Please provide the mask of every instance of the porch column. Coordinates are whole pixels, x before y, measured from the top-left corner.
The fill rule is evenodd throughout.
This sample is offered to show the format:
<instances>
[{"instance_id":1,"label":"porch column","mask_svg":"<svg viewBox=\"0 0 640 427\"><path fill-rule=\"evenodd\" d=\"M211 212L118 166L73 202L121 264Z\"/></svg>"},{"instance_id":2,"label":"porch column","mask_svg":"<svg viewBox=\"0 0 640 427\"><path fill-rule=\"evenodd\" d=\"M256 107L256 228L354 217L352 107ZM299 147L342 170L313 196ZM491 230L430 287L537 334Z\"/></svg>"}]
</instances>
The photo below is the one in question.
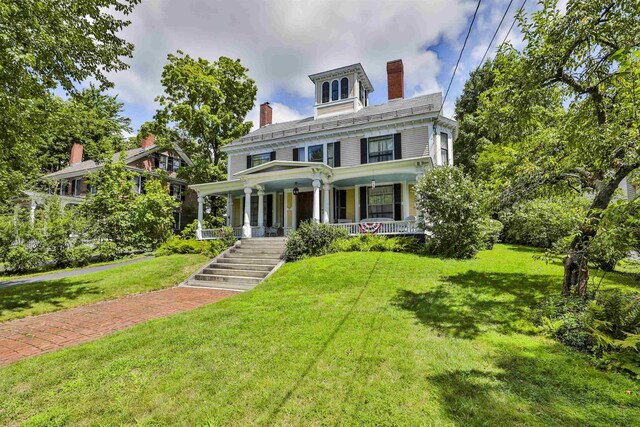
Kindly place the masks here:
<instances>
[{"instance_id":1,"label":"porch column","mask_svg":"<svg viewBox=\"0 0 640 427\"><path fill-rule=\"evenodd\" d=\"M197 238L200 239L202 235L203 221L203 199L204 199L203 195L199 194L198 195L198 213L197 222L198 220L197 227Z\"/></svg>"},{"instance_id":2,"label":"porch column","mask_svg":"<svg viewBox=\"0 0 640 427\"><path fill-rule=\"evenodd\" d=\"M314 179L312 183L313 187L313 221L317 223L320 222L320 184L320 180Z\"/></svg>"},{"instance_id":3,"label":"porch column","mask_svg":"<svg viewBox=\"0 0 640 427\"><path fill-rule=\"evenodd\" d=\"M227 194L227 221L226 225L230 227L233 226L233 199L231 194Z\"/></svg>"},{"instance_id":4,"label":"porch column","mask_svg":"<svg viewBox=\"0 0 640 427\"><path fill-rule=\"evenodd\" d=\"M325 223L329 223L330 200L329 198L330 196L330 191L331 187L329 183L325 183L323 186L323 204L324 202L322 217L322 222Z\"/></svg>"},{"instance_id":5,"label":"porch column","mask_svg":"<svg viewBox=\"0 0 640 427\"><path fill-rule=\"evenodd\" d=\"M30 212L30 222L31 226L34 226L35 220L35 212L37 205L36 201L32 199L31 201Z\"/></svg>"},{"instance_id":6,"label":"porch column","mask_svg":"<svg viewBox=\"0 0 640 427\"><path fill-rule=\"evenodd\" d=\"M365 218L360 218L360 208L359 204L360 198L359 196L360 188L358 185L354 186L354 199L355 197L354 204L355 210L354 214L355 218L355 222L359 222L360 220Z\"/></svg>"},{"instance_id":7,"label":"porch column","mask_svg":"<svg viewBox=\"0 0 640 427\"><path fill-rule=\"evenodd\" d=\"M409 215L409 186L407 182L403 182L402 185L402 190L403 212L403 219L408 217Z\"/></svg>"},{"instance_id":8,"label":"porch column","mask_svg":"<svg viewBox=\"0 0 640 427\"><path fill-rule=\"evenodd\" d=\"M251 213L251 201L252 187L245 187L244 189L245 197L245 201L244 218L242 230L242 238L250 238L252 237L250 221Z\"/></svg>"},{"instance_id":9,"label":"porch column","mask_svg":"<svg viewBox=\"0 0 640 427\"><path fill-rule=\"evenodd\" d=\"M416 204L416 223L419 225L422 220L422 213ZM422 170L418 170L416 177L416 183L420 182L424 176L424 171Z\"/></svg>"},{"instance_id":10,"label":"porch column","mask_svg":"<svg viewBox=\"0 0 640 427\"><path fill-rule=\"evenodd\" d=\"M292 216L292 222L291 226L293 230L297 230L297 195L296 195L292 193L292 204L291 208Z\"/></svg>"},{"instance_id":11,"label":"porch column","mask_svg":"<svg viewBox=\"0 0 640 427\"><path fill-rule=\"evenodd\" d=\"M264 208L263 204L264 200L264 190L260 189L258 191L258 227L263 227L264 225Z\"/></svg>"}]
</instances>

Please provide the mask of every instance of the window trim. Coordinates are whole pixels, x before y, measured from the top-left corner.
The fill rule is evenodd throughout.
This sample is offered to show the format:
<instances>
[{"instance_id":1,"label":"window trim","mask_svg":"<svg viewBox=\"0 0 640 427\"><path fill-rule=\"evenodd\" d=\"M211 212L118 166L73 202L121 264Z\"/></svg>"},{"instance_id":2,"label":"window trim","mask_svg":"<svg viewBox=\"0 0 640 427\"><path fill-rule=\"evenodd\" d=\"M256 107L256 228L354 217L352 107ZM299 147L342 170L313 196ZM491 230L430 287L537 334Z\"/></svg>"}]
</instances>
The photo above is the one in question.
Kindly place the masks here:
<instances>
[{"instance_id":1,"label":"window trim","mask_svg":"<svg viewBox=\"0 0 640 427\"><path fill-rule=\"evenodd\" d=\"M394 184L388 184L386 185L381 185L374 188L370 187L369 186L365 187L366 195L366 210L367 218L376 218L393 219L395 215L394 190ZM391 202L382 204L370 204L370 192L373 190L378 190L385 189L390 188L391 190L390 194ZM385 211L380 214L382 216L373 216L369 209L373 206L386 206L390 206L390 215L385 215L388 213ZM362 191L362 188L359 190Z\"/></svg>"},{"instance_id":2,"label":"window trim","mask_svg":"<svg viewBox=\"0 0 640 427\"><path fill-rule=\"evenodd\" d=\"M449 134L446 132L440 132L440 154L443 165L449 165L449 149L448 145L449 139ZM446 137L446 143L443 143L443 136Z\"/></svg>"},{"instance_id":3,"label":"window trim","mask_svg":"<svg viewBox=\"0 0 640 427\"><path fill-rule=\"evenodd\" d=\"M331 101L338 101L340 98L340 84L338 80L334 79L331 83ZM336 96L334 97L334 91ZM335 85L335 89L334 89L334 85Z\"/></svg>"},{"instance_id":4,"label":"window trim","mask_svg":"<svg viewBox=\"0 0 640 427\"><path fill-rule=\"evenodd\" d=\"M79 197L81 194L81 184L82 178L73 178L71 182L71 196L75 197Z\"/></svg>"},{"instance_id":5,"label":"window trim","mask_svg":"<svg viewBox=\"0 0 640 427\"><path fill-rule=\"evenodd\" d=\"M253 167L261 165L267 163L272 160L271 159L271 152L260 152L262 153L251 154L251 167ZM260 163L255 164L255 159L257 156L261 156L266 157L266 161L264 161Z\"/></svg>"},{"instance_id":6,"label":"window trim","mask_svg":"<svg viewBox=\"0 0 640 427\"><path fill-rule=\"evenodd\" d=\"M325 163L325 158L326 160L325 153L325 143L319 143L321 144L316 144L307 146L305 152L306 150L306 160L307 162L316 163ZM310 157L311 151L312 149L316 150L319 147L322 153L322 158L320 161L316 160L311 160Z\"/></svg>"},{"instance_id":7,"label":"window trim","mask_svg":"<svg viewBox=\"0 0 640 427\"><path fill-rule=\"evenodd\" d=\"M367 163L380 163L388 161L394 160L395 156L395 151L394 134L390 134L388 135L383 135L372 137L367 137ZM390 158L381 160L372 161L371 146L371 141L375 142L384 140L382 139L387 137L391 144ZM383 155L377 153L376 157L379 158ZM390 154L384 154L385 157Z\"/></svg>"},{"instance_id":8,"label":"window trim","mask_svg":"<svg viewBox=\"0 0 640 427\"><path fill-rule=\"evenodd\" d=\"M330 102L331 96L331 85L329 81L326 81L322 83L321 88L320 99L320 103L325 103ZM326 96L327 94L326 99L325 101L324 92L325 84L327 89Z\"/></svg>"},{"instance_id":9,"label":"window trim","mask_svg":"<svg viewBox=\"0 0 640 427\"><path fill-rule=\"evenodd\" d=\"M350 82L349 78L345 76L346 77L341 78L340 81L340 99L345 99L349 98L349 94ZM346 80L346 93L344 90L343 84Z\"/></svg>"}]
</instances>

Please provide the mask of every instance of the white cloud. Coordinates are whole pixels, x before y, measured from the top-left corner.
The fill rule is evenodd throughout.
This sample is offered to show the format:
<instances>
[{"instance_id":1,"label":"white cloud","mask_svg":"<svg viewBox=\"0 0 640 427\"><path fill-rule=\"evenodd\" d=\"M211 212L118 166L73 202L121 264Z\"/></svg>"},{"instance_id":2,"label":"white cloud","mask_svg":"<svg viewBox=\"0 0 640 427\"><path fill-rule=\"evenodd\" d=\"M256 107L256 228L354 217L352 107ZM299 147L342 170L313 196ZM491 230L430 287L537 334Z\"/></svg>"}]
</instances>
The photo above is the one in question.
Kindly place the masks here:
<instances>
[{"instance_id":1,"label":"white cloud","mask_svg":"<svg viewBox=\"0 0 640 427\"><path fill-rule=\"evenodd\" d=\"M273 110L272 115L272 123L279 123L302 119L306 117L305 115L286 105L281 103L269 103ZM247 120L252 121L253 125L252 130L259 128L259 113L260 107L256 106L247 114Z\"/></svg>"},{"instance_id":2,"label":"white cloud","mask_svg":"<svg viewBox=\"0 0 640 427\"><path fill-rule=\"evenodd\" d=\"M343 1L339 0L305 1L286 0L263 2L248 0L188 0L182 1L156 0L141 2L130 18L133 24L123 31L123 36L136 46L130 69L111 76L122 101L141 105L152 111L156 107L153 99L161 93L160 77L167 54L180 49L193 56L199 56L213 61L222 55L240 59L259 86L257 105L284 91L295 97L311 97L314 89L307 75L356 62L361 62L377 90L386 93L386 61L401 58L405 63L406 96L442 90L436 78L443 65L435 53L423 48L445 40L453 43L468 24L467 19L475 7L474 0ZM298 117L298 112L283 105L274 105L274 118ZM251 118L257 116L254 108Z\"/></svg>"}]
</instances>

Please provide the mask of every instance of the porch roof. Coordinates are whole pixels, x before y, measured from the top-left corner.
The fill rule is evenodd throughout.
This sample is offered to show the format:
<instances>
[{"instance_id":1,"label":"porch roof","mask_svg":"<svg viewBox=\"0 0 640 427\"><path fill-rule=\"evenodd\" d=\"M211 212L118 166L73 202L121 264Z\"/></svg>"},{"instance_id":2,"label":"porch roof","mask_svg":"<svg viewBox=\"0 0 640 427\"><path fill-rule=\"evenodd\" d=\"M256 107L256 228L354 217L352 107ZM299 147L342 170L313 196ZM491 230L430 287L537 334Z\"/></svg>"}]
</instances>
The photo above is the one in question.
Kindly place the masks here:
<instances>
[{"instance_id":1,"label":"porch roof","mask_svg":"<svg viewBox=\"0 0 640 427\"><path fill-rule=\"evenodd\" d=\"M432 160L429 156L418 157L344 167L334 168L321 163L273 161L236 173L237 178L226 181L198 184L189 186L201 195L223 195L230 194L235 196L244 194L244 188L262 189L266 191L277 191L296 186L302 187L311 185L312 180L318 179L325 183L333 184L337 186L346 186L363 185L374 179L381 183L388 182L415 181L417 174L433 167Z\"/></svg>"}]
</instances>

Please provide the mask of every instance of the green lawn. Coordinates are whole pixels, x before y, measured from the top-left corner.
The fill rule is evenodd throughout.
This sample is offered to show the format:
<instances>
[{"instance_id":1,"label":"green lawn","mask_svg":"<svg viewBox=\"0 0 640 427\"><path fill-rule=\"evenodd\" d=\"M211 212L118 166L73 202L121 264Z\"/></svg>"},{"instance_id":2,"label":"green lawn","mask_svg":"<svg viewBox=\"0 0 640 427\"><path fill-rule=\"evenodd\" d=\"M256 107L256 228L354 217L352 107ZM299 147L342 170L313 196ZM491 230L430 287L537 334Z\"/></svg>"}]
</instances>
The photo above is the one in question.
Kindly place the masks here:
<instances>
[{"instance_id":1,"label":"green lawn","mask_svg":"<svg viewBox=\"0 0 640 427\"><path fill-rule=\"evenodd\" d=\"M200 255L174 255L150 259L100 272L62 279L32 283L0 288L0 322L31 315L41 314L132 294L170 287L178 284L206 262L207 258Z\"/></svg>"},{"instance_id":2,"label":"green lawn","mask_svg":"<svg viewBox=\"0 0 640 427\"><path fill-rule=\"evenodd\" d=\"M299 425L475 425L498 426L525 425L637 425L640 418L640 386L624 375L600 371L590 366L586 357L535 334L526 319L527 307L548 293L559 292L561 267L532 259L533 250L500 245L470 261L452 261L389 253L359 253L339 254L287 264L257 289L186 313L142 324L97 341L17 363L0 369L0 424L55 425ZM630 276L608 275L603 286L617 286L633 292L637 285Z\"/></svg>"}]
</instances>

